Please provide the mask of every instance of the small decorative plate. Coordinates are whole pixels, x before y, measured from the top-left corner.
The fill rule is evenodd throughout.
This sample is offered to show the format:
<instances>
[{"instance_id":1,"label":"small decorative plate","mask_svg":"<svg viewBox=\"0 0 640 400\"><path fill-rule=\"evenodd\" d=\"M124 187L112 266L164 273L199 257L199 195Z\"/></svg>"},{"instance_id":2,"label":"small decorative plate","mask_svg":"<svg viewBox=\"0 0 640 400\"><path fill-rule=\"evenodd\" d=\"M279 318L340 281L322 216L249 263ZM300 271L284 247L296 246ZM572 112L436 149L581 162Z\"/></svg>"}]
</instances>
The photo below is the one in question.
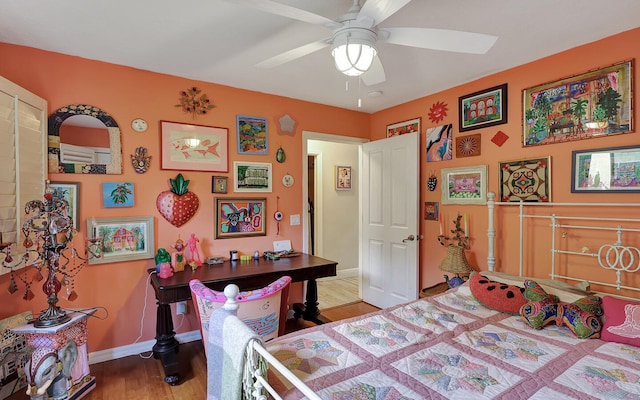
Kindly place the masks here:
<instances>
[{"instance_id":1,"label":"small decorative plate","mask_svg":"<svg viewBox=\"0 0 640 400\"><path fill-rule=\"evenodd\" d=\"M282 182L285 187L289 187L293 186L294 182L294 178L289 174L287 174L282 178Z\"/></svg>"}]
</instances>

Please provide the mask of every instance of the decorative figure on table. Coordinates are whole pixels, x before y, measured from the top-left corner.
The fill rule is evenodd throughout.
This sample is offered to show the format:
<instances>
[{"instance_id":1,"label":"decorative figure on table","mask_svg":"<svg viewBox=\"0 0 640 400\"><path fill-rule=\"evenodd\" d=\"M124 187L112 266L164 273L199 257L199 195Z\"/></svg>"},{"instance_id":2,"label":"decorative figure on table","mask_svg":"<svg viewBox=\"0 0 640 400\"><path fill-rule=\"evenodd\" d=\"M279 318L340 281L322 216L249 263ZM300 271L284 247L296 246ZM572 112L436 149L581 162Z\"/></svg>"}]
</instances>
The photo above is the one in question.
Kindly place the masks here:
<instances>
[{"instance_id":1,"label":"decorative figure on table","mask_svg":"<svg viewBox=\"0 0 640 400\"><path fill-rule=\"evenodd\" d=\"M189 262L190 264L194 262L198 265L201 264L201 261L197 245L199 241L198 237L193 233L189 235L191 236L187 242L187 246L189 251L189 257L190 255Z\"/></svg>"},{"instance_id":2,"label":"decorative figure on table","mask_svg":"<svg viewBox=\"0 0 640 400\"><path fill-rule=\"evenodd\" d=\"M72 373L72 369L78 357L78 351L76 343L71 339L66 345L56 352L55 350L44 347L37 348L32 354L30 359L25 366L25 369L28 385L26 394L29 395L31 400L66 399L69 393L69 389L66 384Z\"/></svg>"},{"instance_id":3,"label":"decorative figure on table","mask_svg":"<svg viewBox=\"0 0 640 400\"><path fill-rule=\"evenodd\" d=\"M452 236L446 236L443 234L442 221L440 224L440 234L438 238L439 243L447 248L447 253L439 268L439 269L456 275L450 279L448 275L444 275L445 280L451 289L464 283L464 278L459 274L467 275L473 271L466 258L464 251L469 248L468 228L466 214L464 216L464 232L461 228L462 215L458 214L455 222L455 229L451 230Z\"/></svg>"},{"instance_id":4,"label":"decorative figure on table","mask_svg":"<svg viewBox=\"0 0 640 400\"><path fill-rule=\"evenodd\" d=\"M176 245L170 246L176 251L171 253L171 264L173 268L174 272L183 271L185 266L186 262L184 254L185 246L183 241L179 237L174 244Z\"/></svg>"},{"instance_id":5,"label":"decorative figure on table","mask_svg":"<svg viewBox=\"0 0 640 400\"><path fill-rule=\"evenodd\" d=\"M155 258L156 267L156 271L159 277L164 279L173 276L173 273L171 265L171 256L165 248L159 248Z\"/></svg>"}]
</instances>

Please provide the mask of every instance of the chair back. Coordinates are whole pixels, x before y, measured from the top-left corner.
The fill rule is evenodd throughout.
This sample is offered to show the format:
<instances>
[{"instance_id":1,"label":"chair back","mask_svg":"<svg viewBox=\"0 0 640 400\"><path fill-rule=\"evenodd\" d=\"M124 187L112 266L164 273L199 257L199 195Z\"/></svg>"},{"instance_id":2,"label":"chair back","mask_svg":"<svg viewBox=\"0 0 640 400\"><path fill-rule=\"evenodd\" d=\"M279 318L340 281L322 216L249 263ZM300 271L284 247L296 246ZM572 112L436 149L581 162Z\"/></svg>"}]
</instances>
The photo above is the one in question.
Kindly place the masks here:
<instances>
[{"instance_id":1,"label":"chair back","mask_svg":"<svg viewBox=\"0 0 640 400\"><path fill-rule=\"evenodd\" d=\"M235 299L238 304L237 316L246 324L262 337L264 341L270 340L284 333L288 303L288 293L291 280L290 276L284 276L261 289L239 292ZM193 279L189 284L203 342L206 351L208 340L208 325L211 313L216 309L222 307L227 300L224 292L214 290L207 287L199 280Z\"/></svg>"}]
</instances>

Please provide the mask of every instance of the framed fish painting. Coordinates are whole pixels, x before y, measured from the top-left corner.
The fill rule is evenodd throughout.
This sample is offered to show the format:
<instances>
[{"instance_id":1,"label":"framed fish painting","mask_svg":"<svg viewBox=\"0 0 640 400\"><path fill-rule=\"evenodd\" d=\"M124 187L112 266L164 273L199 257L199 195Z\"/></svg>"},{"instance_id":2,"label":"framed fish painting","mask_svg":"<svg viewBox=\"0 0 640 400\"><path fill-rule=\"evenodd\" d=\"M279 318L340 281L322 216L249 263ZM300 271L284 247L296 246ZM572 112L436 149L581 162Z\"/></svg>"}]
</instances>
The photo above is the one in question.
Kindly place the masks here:
<instances>
[{"instance_id":1,"label":"framed fish painting","mask_svg":"<svg viewBox=\"0 0 640 400\"><path fill-rule=\"evenodd\" d=\"M219 172L228 172L228 128L215 127L167 121L160 121L161 142L161 170L185 170Z\"/></svg>"}]
</instances>

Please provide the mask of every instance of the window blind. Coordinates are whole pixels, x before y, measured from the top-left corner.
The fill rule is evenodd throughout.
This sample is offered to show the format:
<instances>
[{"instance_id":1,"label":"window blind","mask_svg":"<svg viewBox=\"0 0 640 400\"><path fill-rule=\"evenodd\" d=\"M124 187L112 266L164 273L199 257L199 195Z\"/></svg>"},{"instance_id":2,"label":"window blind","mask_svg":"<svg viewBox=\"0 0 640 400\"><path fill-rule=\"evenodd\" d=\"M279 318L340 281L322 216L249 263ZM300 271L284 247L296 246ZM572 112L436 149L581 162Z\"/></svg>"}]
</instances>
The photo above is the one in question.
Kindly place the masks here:
<instances>
[{"instance_id":1,"label":"window blind","mask_svg":"<svg viewBox=\"0 0 640 400\"><path fill-rule=\"evenodd\" d=\"M3 242L16 243L13 248L13 253L23 253L21 232L20 228L24 218L24 206L27 201L42 198L47 177L47 131L46 120L47 102L43 99L5 79L0 76L0 230ZM0 275L10 271L5 268L0 268Z\"/></svg>"}]
</instances>

